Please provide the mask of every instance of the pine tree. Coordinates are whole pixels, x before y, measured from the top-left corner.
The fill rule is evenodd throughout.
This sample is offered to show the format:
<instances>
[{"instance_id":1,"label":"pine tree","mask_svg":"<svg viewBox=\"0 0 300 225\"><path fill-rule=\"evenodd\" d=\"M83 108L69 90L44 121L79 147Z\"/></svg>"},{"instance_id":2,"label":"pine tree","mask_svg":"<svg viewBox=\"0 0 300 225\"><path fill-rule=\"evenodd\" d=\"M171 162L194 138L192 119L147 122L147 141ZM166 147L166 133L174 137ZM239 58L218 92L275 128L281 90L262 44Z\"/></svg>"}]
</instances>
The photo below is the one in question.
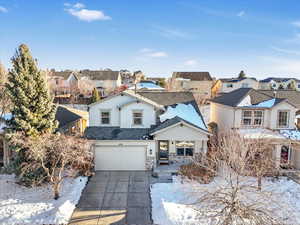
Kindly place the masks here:
<instances>
[{"instance_id":1,"label":"pine tree","mask_svg":"<svg viewBox=\"0 0 300 225\"><path fill-rule=\"evenodd\" d=\"M37 67L37 62L32 57L29 49L25 44L21 44L12 59L12 69L9 71L8 76L7 90L13 105L12 113L13 117L9 122L11 131L23 131L27 136L36 135L47 132L52 132L57 128L57 123L55 120L56 107L53 103L53 100L50 96L45 80L45 76Z\"/></svg>"},{"instance_id":2,"label":"pine tree","mask_svg":"<svg viewBox=\"0 0 300 225\"><path fill-rule=\"evenodd\" d=\"M246 75L244 71L243 70L239 73L238 77L239 79L247 77L246 76Z\"/></svg>"},{"instance_id":3,"label":"pine tree","mask_svg":"<svg viewBox=\"0 0 300 225\"><path fill-rule=\"evenodd\" d=\"M95 87L92 92L91 104L92 103L99 101L101 99L98 91Z\"/></svg>"}]
</instances>

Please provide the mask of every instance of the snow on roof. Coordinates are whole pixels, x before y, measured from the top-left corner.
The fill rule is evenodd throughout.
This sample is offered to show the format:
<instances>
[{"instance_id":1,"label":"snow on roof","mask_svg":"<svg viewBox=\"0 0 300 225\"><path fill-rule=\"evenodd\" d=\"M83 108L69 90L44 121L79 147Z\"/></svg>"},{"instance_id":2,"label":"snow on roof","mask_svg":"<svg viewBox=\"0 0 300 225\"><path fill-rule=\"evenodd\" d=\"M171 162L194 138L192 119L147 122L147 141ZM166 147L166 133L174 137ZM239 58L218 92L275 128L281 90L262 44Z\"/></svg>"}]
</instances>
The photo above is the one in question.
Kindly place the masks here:
<instances>
[{"instance_id":1,"label":"snow on roof","mask_svg":"<svg viewBox=\"0 0 300 225\"><path fill-rule=\"evenodd\" d=\"M254 129L239 129L238 131L244 138L249 139L286 139L286 137L277 132L270 130L261 128L258 128Z\"/></svg>"},{"instance_id":2,"label":"snow on roof","mask_svg":"<svg viewBox=\"0 0 300 225\"><path fill-rule=\"evenodd\" d=\"M11 119L12 118L12 114L11 113L7 113L5 114L4 114L1 118L5 120L6 121ZM1 122L0 120L0 132L4 131L3 130L6 126L5 122Z\"/></svg>"},{"instance_id":3,"label":"snow on roof","mask_svg":"<svg viewBox=\"0 0 300 225\"><path fill-rule=\"evenodd\" d=\"M300 141L300 131L298 130L280 130L280 133L287 138L292 139L290 140Z\"/></svg>"},{"instance_id":4,"label":"snow on roof","mask_svg":"<svg viewBox=\"0 0 300 225\"><path fill-rule=\"evenodd\" d=\"M266 108L271 108L275 105L276 99L275 98L261 102L257 104L252 105L251 103L247 105L248 104L243 105L239 105L239 106L244 107L251 107Z\"/></svg>"},{"instance_id":5,"label":"snow on roof","mask_svg":"<svg viewBox=\"0 0 300 225\"><path fill-rule=\"evenodd\" d=\"M207 128L203 120L196 110L195 109L192 104L185 104L179 103L181 104L177 104L176 107L168 106L166 112L161 115L160 116L160 121L163 122L167 120L167 119L171 119L177 116L186 121L204 130L207 130Z\"/></svg>"},{"instance_id":6,"label":"snow on roof","mask_svg":"<svg viewBox=\"0 0 300 225\"><path fill-rule=\"evenodd\" d=\"M141 83L137 83L136 86L137 86L136 88L139 89L150 89L154 90L152 89L159 90L164 90L164 88L160 87L160 86L150 82L139 82ZM135 88L135 86L132 86L128 89L135 89Z\"/></svg>"}]
</instances>

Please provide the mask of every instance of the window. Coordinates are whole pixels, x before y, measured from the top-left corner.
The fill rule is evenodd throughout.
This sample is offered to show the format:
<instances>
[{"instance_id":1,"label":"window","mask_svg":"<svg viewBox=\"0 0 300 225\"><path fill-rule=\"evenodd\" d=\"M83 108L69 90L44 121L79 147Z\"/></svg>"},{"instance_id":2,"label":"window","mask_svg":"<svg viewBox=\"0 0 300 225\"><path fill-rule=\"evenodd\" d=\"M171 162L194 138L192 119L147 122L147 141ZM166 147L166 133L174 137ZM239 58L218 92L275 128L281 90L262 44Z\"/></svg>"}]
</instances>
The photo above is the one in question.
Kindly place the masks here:
<instances>
[{"instance_id":1,"label":"window","mask_svg":"<svg viewBox=\"0 0 300 225\"><path fill-rule=\"evenodd\" d=\"M259 110L253 110L255 111L249 110L245 110L243 111L242 112L242 125L245 126L262 126L263 124L263 111Z\"/></svg>"},{"instance_id":2,"label":"window","mask_svg":"<svg viewBox=\"0 0 300 225\"><path fill-rule=\"evenodd\" d=\"M233 88L233 84L227 84L226 87L229 88Z\"/></svg>"},{"instance_id":3,"label":"window","mask_svg":"<svg viewBox=\"0 0 300 225\"><path fill-rule=\"evenodd\" d=\"M133 111L133 125L142 125L143 114L142 111Z\"/></svg>"},{"instance_id":4,"label":"window","mask_svg":"<svg viewBox=\"0 0 300 225\"><path fill-rule=\"evenodd\" d=\"M281 164L288 164L290 160L291 154L291 149L287 146L282 146L281 151Z\"/></svg>"},{"instance_id":5,"label":"window","mask_svg":"<svg viewBox=\"0 0 300 225\"><path fill-rule=\"evenodd\" d=\"M247 83L243 83L242 86L242 88L248 88L249 86L249 84Z\"/></svg>"},{"instance_id":6,"label":"window","mask_svg":"<svg viewBox=\"0 0 300 225\"><path fill-rule=\"evenodd\" d=\"M300 89L300 84L298 84L298 89Z\"/></svg>"},{"instance_id":7,"label":"window","mask_svg":"<svg viewBox=\"0 0 300 225\"><path fill-rule=\"evenodd\" d=\"M277 126L283 128L288 127L289 113L288 111L278 111L278 115Z\"/></svg>"},{"instance_id":8,"label":"window","mask_svg":"<svg viewBox=\"0 0 300 225\"><path fill-rule=\"evenodd\" d=\"M262 125L263 121L263 111L254 111L254 119L253 124L254 126L258 126Z\"/></svg>"},{"instance_id":9,"label":"window","mask_svg":"<svg viewBox=\"0 0 300 225\"><path fill-rule=\"evenodd\" d=\"M193 141L176 141L176 150L177 156L193 156L195 144Z\"/></svg>"},{"instance_id":10,"label":"window","mask_svg":"<svg viewBox=\"0 0 300 225\"><path fill-rule=\"evenodd\" d=\"M107 111L101 111L101 124L110 124L110 111L106 110Z\"/></svg>"}]
</instances>

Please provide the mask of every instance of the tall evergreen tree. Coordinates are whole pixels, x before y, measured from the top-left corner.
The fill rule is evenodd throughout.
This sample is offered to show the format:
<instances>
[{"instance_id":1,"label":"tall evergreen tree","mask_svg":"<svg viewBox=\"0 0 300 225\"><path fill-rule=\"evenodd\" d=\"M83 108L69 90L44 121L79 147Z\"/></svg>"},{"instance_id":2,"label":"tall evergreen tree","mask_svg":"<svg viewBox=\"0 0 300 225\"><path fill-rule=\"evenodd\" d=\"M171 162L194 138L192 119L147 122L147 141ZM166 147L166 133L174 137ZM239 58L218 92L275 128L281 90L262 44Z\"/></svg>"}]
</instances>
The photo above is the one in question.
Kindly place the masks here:
<instances>
[{"instance_id":1,"label":"tall evergreen tree","mask_svg":"<svg viewBox=\"0 0 300 225\"><path fill-rule=\"evenodd\" d=\"M91 103L93 103L99 101L101 99L98 91L95 87L92 92L92 96Z\"/></svg>"},{"instance_id":2,"label":"tall evergreen tree","mask_svg":"<svg viewBox=\"0 0 300 225\"><path fill-rule=\"evenodd\" d=\"M23 131L27 136L36 135L47 132L53 132L57 126L57 122L55 120L56 107L53 103L53 100L50 96L46 83L44 74L38 69L36 60L32 57L29 49L25 44L21 44L16 51L16 52L12 59L12 68L8 74L8 78L7 89L13 106L12 113L13 117L9 122L11 131Z\"/></svg>"},{"instance_id":3,"label":"tall evergreen tree","mask_svg":"<svg viewBox=\"0 0 300 225\"><path fill-rule=\"evenodd\" d=\"M238 76L239 79L247 77L246 76L246 75L244 71L243 70L241 71L240 72Z\"/></svg>"}]
</instances>

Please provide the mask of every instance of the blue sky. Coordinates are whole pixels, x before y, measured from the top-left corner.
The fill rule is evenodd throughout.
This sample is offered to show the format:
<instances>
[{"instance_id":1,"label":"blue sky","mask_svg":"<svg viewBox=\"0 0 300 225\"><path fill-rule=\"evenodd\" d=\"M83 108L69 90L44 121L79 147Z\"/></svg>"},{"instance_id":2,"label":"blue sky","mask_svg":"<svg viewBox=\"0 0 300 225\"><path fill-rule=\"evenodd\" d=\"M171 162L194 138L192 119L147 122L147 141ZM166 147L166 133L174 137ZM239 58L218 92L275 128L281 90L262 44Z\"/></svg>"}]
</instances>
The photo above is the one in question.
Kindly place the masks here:
<instances>
[{"instance_id":1,"label":"blue sky","mask_svg":"<svg viewBox=\"0 0 300 225\"><path fill-rule=\"evenodd\" d=\"M242 69L250 76L261 78L268 76L290 76L300 78L300 0L179 0L151 0L147 1L135 0L106 0L72 1L53 0L49 1L31 0L0 0L0 25L1 29L0 38L0 61L4 63L6 67L10 67L10 59L19 43L27 43L38 61L41 68L72 69L98 69L103 68L136 70L140 69L150 76L170 76L173 71L208 71L215 77L233 77Z\"/></svg>"}]
</instances>

